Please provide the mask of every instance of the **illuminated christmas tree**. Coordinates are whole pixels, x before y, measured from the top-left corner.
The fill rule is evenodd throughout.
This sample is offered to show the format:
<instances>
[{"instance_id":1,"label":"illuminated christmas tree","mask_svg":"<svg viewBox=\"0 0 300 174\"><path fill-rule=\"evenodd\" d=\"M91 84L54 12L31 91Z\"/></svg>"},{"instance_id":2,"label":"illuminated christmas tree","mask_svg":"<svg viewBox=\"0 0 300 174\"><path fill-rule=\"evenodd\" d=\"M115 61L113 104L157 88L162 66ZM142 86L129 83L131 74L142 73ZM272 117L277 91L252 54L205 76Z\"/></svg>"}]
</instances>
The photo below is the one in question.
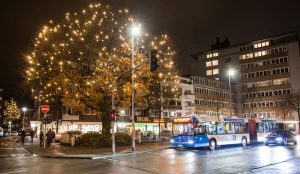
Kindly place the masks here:
<instances>
[{"instance_id":1,"label":"illuminated christmas tree","mask_svg":"<svg viewBox=\"0 0 300 174\"><path fill-rule=\"evenodd\" d=\"M12 98L10 101L9 100L7 106L4 111L4 115L7 120L15 120L19 119L21 115L21 112L20 107L19 109L16 103Z\"/></svg>"},{"instance_id":2,"label":"illuminated christmas tree","mask_svg":"<svg viewBox=\"0 0 300 174\"><path fill-rule=\"evenodd\" d=\"M130 107L131 103L131 68L132 44L134 44L134 49L135 56L134 63L136 66L134 78L135 80L135 105L148 105L150 101L148 93L152 91L153 82L159 82L164 86L164 90L169 89L175 93L177 89L178 79L173 61L175 52L171 47L167 35L151 38L148 33L142 34L132 40L129 32L131 26L135 24L134 20L129 14L127 9L114 10L109 6L102 5L103 4L90 4L88 8L78 13L66 13L64 20L57 24L52 21L42 29L35 40L33 51L27 57L29 65L27 69L27 81L33 95L43 103L64 103L64 105L74 108L80 109L87 107L97 111L102 118L103 128L104 133L110 132L109 116L111 111L112 92L116 107ZM156 72L151 72L149 66L149 51L157 50L158 65L159 67ZM158 74L165 74L159 77Z\"/></svg>"}]
</instances>

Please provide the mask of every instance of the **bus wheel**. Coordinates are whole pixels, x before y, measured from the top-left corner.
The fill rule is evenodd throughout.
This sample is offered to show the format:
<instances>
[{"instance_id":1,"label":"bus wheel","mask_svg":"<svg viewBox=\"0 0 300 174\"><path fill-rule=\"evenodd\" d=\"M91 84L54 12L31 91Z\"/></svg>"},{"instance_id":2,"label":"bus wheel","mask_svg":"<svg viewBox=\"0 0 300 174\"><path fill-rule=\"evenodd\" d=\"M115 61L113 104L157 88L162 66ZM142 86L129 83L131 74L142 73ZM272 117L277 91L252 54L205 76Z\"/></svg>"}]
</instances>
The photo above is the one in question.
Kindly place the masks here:
<instances>
[{"instance_id":1,"label":"bus wheel","mask_svg":"<svg viewBox=\"0 0 300 174\"><path fill-rule=\"evenodd\" d=\"M247 138L246 137L242 137L242 146L245 146L243 147L247 146Z\"/></svg>"},{"instance_id":2,"label":"bus wheel","mask_svg":"<svg viewBox=\"0 0 300 174\"><path fill-rule=\"evenodd\" d=\"M217 145L216 140L214 139L210 139L209 144L210 151L211 150L215 150L215 149Z\"/></svg>"}]
</instances>

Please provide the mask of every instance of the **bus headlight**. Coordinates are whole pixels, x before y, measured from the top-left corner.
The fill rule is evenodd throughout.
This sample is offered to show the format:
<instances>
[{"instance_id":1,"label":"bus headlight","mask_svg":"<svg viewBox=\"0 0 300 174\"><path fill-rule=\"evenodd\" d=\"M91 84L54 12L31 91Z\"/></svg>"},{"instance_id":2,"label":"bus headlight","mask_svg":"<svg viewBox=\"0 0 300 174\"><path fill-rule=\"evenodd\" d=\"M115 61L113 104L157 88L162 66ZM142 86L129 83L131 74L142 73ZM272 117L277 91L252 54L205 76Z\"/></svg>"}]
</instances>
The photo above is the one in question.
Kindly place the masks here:
<instances>
[{"instance_id":1,"label":"bus headlight","mask_svg":"<svg viewBox=\"0 0 300 174\"><path fill-rule=\"evenodd\" d=\"M277 137L275 140L280 142L281 140L282 142L282 137Z\"/></svg>"},{"instance_id":2,"label":"bus headlight","mask_svg":"<svg viewBox=\"0 0 300 174\"><path fill-rule=\"evenodd\" d=\"M189 140L188 143L189 144L193 144L195 142L193 140Z\"/></svg>"},{"instance_id":3,"label":"bus headlight","mask_svg":"<svg viewBox=\"0 0 300 174\"><path fill-rule=\"evenodd\" d=\"M175 142L174 139L171 139L170 142L173 143Z\"/></svg>"}]
</instances>

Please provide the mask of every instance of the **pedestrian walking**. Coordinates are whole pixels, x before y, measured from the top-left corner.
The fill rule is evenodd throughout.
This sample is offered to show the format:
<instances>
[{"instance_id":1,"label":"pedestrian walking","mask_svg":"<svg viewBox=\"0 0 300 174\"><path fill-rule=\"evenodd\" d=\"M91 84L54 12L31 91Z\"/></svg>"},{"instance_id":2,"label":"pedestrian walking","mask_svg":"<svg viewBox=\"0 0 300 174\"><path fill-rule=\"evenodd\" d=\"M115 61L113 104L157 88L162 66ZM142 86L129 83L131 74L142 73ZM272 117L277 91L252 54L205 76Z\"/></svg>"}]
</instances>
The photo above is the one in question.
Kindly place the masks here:
<instances>
[{"instance_id":1,"label":"pedestrian walking","mask_svg":"<svg viewBox=\"0 0 300 174\"><path fill-rule=\"evenodd\" d=\"M55 133L56 132L52 131L52 142L55 143Z\"/></svg>"},{"instance_id":2,"label":"pedestrian walking","mask_svg":"<svg viewBox=\"0 0 300 174\"><path fill-rule=\"evenodd\" d=\"M51 146L51 143L53 138L53 134L50 128L46 134L46 136L47 140L46 138L47 142L47 146Z\"/></svg>"},{"instance_id":3,"label":"pedestrian walking","mask_svg":"<svg viewBox=\"0 0 300 174\"><path fill-rule=\"evenodd\" d=\"M40 143L41 148L42 147L44 142L44 134L42 130L39 135Z\"/></svg>"},{"instance_id":4,"label":"pedestrian walking","mask_svg":"<svg viewBox=\"0 0 300 174\"><path fill-rule=\"evenodd\" d=\"M25 139L25 134L26 134L24 129L22 129L21 133L21 137L22 145L24 145Z\"/></svg>"},{"instance_id":5,"label":"pedestrian walking","mask_svg":"<svg viewBox=\"0 0 300 174\"><path fill-rule=\"evenodd\" d=\"M34 131L32 129L30 130L31 142L33 142L34 135Z\"/></svg>"}]
</instances>

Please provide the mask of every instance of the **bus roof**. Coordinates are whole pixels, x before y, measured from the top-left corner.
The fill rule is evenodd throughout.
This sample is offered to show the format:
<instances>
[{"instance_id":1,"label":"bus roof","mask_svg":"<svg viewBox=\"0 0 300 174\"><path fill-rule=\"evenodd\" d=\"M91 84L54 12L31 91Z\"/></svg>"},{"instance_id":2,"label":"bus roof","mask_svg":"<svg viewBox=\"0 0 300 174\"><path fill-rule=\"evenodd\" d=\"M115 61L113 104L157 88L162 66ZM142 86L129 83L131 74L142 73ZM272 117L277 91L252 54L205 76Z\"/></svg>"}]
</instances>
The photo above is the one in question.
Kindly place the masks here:
<instances>
[{"instance_id":1,"label":"bus roof","mask_svg":"<svg viewBox=\"0 0 300 174\"><path fill-rule=\"evenodd\" d=\"M178 118L174 118L174 122L182 122L180 123L189 122L193 122L194 118L195 119L200 122L219 122L217 121L222 122L248 122L248 120L244 118L237 118L239 117L233 118L224 118L214 117L203 115L197 115L193 116L187 116Z\"/></svg>"},{"instance_id":2,"label":"bus roof","mask_svg":"<svg viewBox=\"0 0 300 174\"><path fill-rule=\"evenodd\" d=\"M255 118L255 122L258 123L273 123L271 122L279 123L283 123L283 120L280 118L267 118L265 119Z\"/></svg>"}]
</instances>

